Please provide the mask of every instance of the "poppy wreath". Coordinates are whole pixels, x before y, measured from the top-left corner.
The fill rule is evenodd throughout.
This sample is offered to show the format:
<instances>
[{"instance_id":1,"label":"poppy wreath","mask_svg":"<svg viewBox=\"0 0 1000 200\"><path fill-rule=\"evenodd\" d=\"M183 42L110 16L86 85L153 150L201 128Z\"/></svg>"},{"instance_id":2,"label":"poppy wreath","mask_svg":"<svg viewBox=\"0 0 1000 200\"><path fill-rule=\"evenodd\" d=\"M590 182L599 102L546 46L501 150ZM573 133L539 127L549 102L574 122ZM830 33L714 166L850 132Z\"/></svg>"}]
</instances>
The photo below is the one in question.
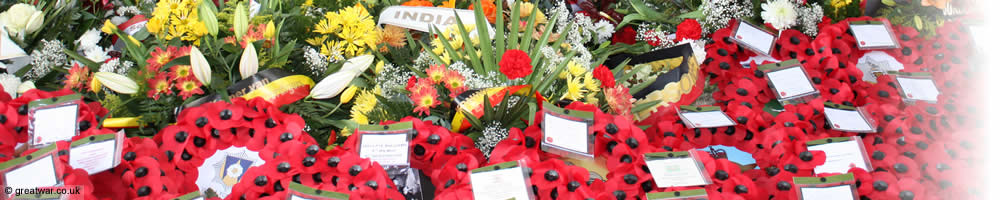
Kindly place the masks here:
<instances>
[{"instance_id":1,"label":"poppy wreath","mask_svg":"<svg viewBox=\"0 0 1000 200\"><path fill-rule=\"evenodd\" d=\"M871 51L858 49L848 26L849 21L873 20L866 17L849 19L836 23L821 23L819 35L812 39L794 30L783 31L771 56L777 59L799 59L821 97L802 104L783 106L782 111L772 114L765 111L764 104L775 100L762 73L753 62L749 68L738 67L738 61L754 55L738 46L727 38L733 28L724 28L714 33L706 46L707 58L703 65L710 78L708 82L719 85L720 91L714 94L715 104L737 122L736 126L714 129L690 129L683 125L673 107L662 107L648 118L636 124L649 127L645 131L652 145L674 151L717 145L732 146L753 155L759 168L726 174L740 174L750 178L755 186L741 196L748 199L795 199L791 177L833 175L812 173L813 168L824 163L825 153L821 151L808 151L804 142L829 137L860 136L874 170L852 169L861 199L957 199L974 197L966 190L977 186L965 184L968 172L979 170L969 163L979 162L968 153L977 151L977 144L967 138L976 138L971 115L979 104L972 98L975 76L965 58L953 55L966 55L971 45L959 21L946 22L935 37L923 38L913 28L893 26L902 48L885 51L905 65L902 72L931 72L941 93L936 103L902 101L894 77L886 75L876 76L877 83L861 81L862 72L855 67L858 58ZM863 134L832 130L824 119L822 105L826 102L865 107L877 126L877 133ZM717 182L704 188L720 187L724 193L727 188ZM706 161L706 168L713 166Z\"/></svg>"},{"instance_id":2,"label":"poppy wreath","mask_svg":"<svg viewBox=\"0 0 1000 200\"><path fill-rule=\"evenodd\" d=\"M32 101L74 94L69 90L62 90L51 92L33 89L25 92L17 98L12 98L6 93L0 95L0 134L0 156L0 162L6 161L28 155L37 151L39 149L29 149L19 152L15 149L20 144L27 143L29 139L27 127L30 122L28 117L29 109L27 104ZM73 196L88 199L93 199L102 189L93 187L92 183L101 180L90 175L84 169L76 169L69 165L69 141L55 142L57 161L57 176L61 177L63 185L82 187L79 196ZM77 114L79 134L73 137L71 141L82 139L95 135L115 133L111 130L97 127L97 118L107 116L107 111L97 102L91 102L80 106Z\"/></svg>"},{"instance_id":3,"label":"poppy wreath","mask_svg":"<svg viewBox=\"0 0 1000 200\"><path fill-rule=\"evenodd\" d=\"M283 199L288 193L288 184L293 182L320 189L346 193L357 199L398 199L402 198L380 165L361 158L354 152L340 148L321 150L313 138L302 131L305 125L300 115L283 113L278 107L259 98L248 101L238 97L228 102L213 102L186 109L180 113L176 124L166 127L152 138L130 138L126 146L122 164L115 169L130 198L145 199L157 199L161 197L174 197L200 190L198 185L199 167L213 155L230 148L246 148L250 153L254 153L264 162L248 168L240 174L242 178L232 186L225 199Z\"/></svg>"}]
</instances>

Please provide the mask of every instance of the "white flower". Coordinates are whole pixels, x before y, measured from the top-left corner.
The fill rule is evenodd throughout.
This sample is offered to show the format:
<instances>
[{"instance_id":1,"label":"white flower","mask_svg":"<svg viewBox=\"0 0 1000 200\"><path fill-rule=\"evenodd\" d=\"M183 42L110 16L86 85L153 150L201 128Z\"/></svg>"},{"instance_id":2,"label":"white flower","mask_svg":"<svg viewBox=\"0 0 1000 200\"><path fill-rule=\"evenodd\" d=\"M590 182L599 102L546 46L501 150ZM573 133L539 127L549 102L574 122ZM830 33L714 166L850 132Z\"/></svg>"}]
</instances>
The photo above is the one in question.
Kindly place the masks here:
<instances>
[{"instance_id":1,"label":"white flower","mask_svg":"<svg viewBox=\"0 0 1000 200\"><path fill-rule=\"evenodd\" d=\"M0 14L0 23L2 23L12 35L19 39L23 39L25 35L34 33L41 28L42 23L44 20L44 13L30 4L20 3L12 6L6 11Z\"/></svg>"},{"instance_id":2,"label":"white flower","mask_svg":"<svg viewBox=\"0 0 1000 200\"><path fill-rule=\"evenodd\" d=\"M110 19L113 24L118 25L119 25L127 21L129 18L122 16L115 16Z\"/></svg>"},{"instance_id":3,"label":"white flower","mask_svg":"<svg viewBox=\"0 0 1000 200\"><path fill-rule=\"evenodd\" d=\"M85 48L84 55L87 59L97 63L101 63L105 61L110 58L107 54L107 51L100 47L96 47L92 48L86 49Z\"/></svg>"},{"instance_id":4,"label":"white flower","mask_svg":"<svg viewBox=\"0 0 1000 200\"><path fill-rule=\"evenodd\" d=\"M137 83L126 76L109 72L95 72L94 76L100 83L109 89L116 92L123 94L133 94L137 92L138 88Z\"/></svg>"},{"instance_id":5,"label":"white flower","mask_svg":"<svg viewBox=\"0 0 1000 200\"><path fill-rule=\"evenodd\" d=\"M17 94L21 94L27 92L27 91L32 89L36 89L36 87L33 82L34 81L27 80L29 81L25 81L19 85L16 89Z\"/></svg>"},{"instance_id":6,"label":"white flower","mask_svg":"<svg viewBox=\"0 0 1000 200\"><path fill-rule=\"evenodd\" d=\"M594 31L597 35L598 41L597 40L598 43L602 43L612 36L615 30L614 31L615 27L612 24L605 20L601 20L596 23L594 27Z\"/></svg>"},{"instance_id":7,"label":"white flower","mask_svg":"<svg viewBox=\"0 0 1000 200\"><path fill-rule=\"evenodd\" d=\"M79 49L88 50L93 48L98 47L97 44L100 40L101 39L100 30L99 30L95 28L91 28L93 29L88 30L75 41L79 46L78 47Z\"/></svg>"},{"instance_id":8,"label":"white flower","mask_svg":"<svg viewBox=\"0 0 1000 200\"><path fill-rule=\"evenodd\" d=\"M195 77L204 85L209 85L211 82L211 74L212 72L211 67L202 52L197 48L191 48L189 57L192 68L192 72Z\"/></svg>"},{"instance_id":9,"label":"white flower","mask_svg":"<svg viewBox=\"0 0 1000 200\"><path fill-rule=\"evenodd\" d=\"M374 60L374 56L370 55L362 55L347 60L346 62L339 71L328 76L315 85L315 86L310 92L309 96L315 99L326 99L334 97L343 91L353 79L360 75Z\"/></svg>"},{"instance_id":10,"label":"white flower","mask_svg":"<svg viewBox=\"0 0 1000 200\"><path fill-rule=\"evenodd\" d=\"M5 74L0 74L0 83L3 87L3 91L9 94L11 97L16 98L17 96L17 90L18 88L21 84L21 79L15 75L4 73Z\"/></svg>"},{"instance_id":11,"label":"white flower","mask_svg":"<svg viewBox=\"0 0 1000 200\"><path fill-rule=\"evenodd\" d=\"M782 30L789 28L797 24L797 17L796 6L792 3L787 0L775 0L761 5L762 9L761 17L763 18L765 23L770 23L773 27L777 29Z\"/></svg>"},{"instance_id":12,"label":"white flower","mask_svg":"<svg viewBox=\"0 0 1000 200\"><path fill-rule=\"evenodd\" d=\"M246 48L245 48L240 61L239 68L242 78L247 78L257 73L259 68L259 62L256 50L252 43L248 43Z\"/></svg>"}]
</instances>

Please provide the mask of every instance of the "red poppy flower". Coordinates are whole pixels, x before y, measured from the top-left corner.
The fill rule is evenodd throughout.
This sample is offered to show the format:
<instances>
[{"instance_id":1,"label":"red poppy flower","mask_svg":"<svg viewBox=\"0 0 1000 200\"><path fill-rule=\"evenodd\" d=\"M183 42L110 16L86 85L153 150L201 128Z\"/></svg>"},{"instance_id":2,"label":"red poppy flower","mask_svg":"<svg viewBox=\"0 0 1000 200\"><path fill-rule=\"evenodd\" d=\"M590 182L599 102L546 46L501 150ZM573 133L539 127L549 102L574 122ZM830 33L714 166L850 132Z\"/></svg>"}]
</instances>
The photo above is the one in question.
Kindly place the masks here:
<instances>
[{"instance_id":1,"label":"red poppy flower","mask_svg":"<svg viewBox=\"0 0 1000 200\"><path fill-rule=\"evenodd\" d=\"M500 65L500 72L504 74L507 78L512 80L515 79L525 77L531 73L532 73L532 67L530 63L531 61L530 57L523 51L515 49L505 51L498 65Z\"/></svg>"},{"instance_id":2,"label":"red poppy flower","mask_svg":"<svg viewBox=\"0 0 1000 200\"><path fill-rule=\"evenodd\" d=\"M775 50L775 57L780 60L796 59L803 60L808 56L814 56L816 53L811 44L809 37L794 29L785 29L779 36Z\"/></svg>"}]
</instances>

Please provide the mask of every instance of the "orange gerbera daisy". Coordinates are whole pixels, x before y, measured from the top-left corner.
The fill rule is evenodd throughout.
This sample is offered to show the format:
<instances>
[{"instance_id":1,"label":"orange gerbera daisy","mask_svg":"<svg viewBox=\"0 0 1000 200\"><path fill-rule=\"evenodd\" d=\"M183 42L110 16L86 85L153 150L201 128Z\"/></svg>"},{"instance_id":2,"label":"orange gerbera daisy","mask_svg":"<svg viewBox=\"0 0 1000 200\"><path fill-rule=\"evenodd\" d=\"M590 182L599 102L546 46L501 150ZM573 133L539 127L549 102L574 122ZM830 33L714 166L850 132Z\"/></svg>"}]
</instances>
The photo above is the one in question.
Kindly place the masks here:
<instances>
[{"instance_id":1,"label":"orange gerbera daisy","mask_svg":"<svg viewBox=\"0 0 1000 200\"><path fill-rule=\"evenodd\" d=\"M175 81L181 79L192 77L193 77L192 71L192 67L189 65L175 65L170 68L170 80Z\"/></svg>"},{"instance_id":2,"label":"orange gerbera daisy","mask_svg":"<svg viewBox=\"0 0 1000 200\"><path fill-rule=\"evenodd\" d=\"M66 75L66 80L63 81L64 85L63 89L73 89L86 90L86 82L90 80L88 78L90 73L89 69L76 63L69 69L69 74Z\"/></svg>"},{"instance_id":3,"label":"orange gerbera daisy","mask_svg":"<svg viewBox=\"0 0 1000 200\"><path fill-rule=\"evenodd\" d=\"M197 80L192 77L188 77L190 78L185 78L178 80L175 86L179 90L178 94L185 100L190 97L196 94L202 94L204 93L201 89L202 84Z\"/></svg>"},{"instance_id":4,"label":"orange gerbera daisy","mask_svg":"<svg viewBox=\"0 0 1000 200\"><path fill-rule=\"evenodd\" d=\"M464 83L466 78L456 71L449 70L444 78L444 83L446 88L450 89L450 94L449 96L453 98L463 92L467 89Z\"/></svg>"},{"instance_id":5,"label":"orange gerbera daisy","mask_svg":"<svg viewBox=\"0 0 1000 200\"><path fill-rule=\"evenodd\" d=\"M147 95L157 101L161 94L167 95L172 93L171 86L171 82L167 78L166 73L161 72L156 75L153 79L147 80L148 84L150 88L147 92Z\"/></svg>"},{"instance_id":6,"label":"orange gerbera daisy","mask_svg":"<svg viewBox=\"0 0 1000 200\"><path fill-rule=\"evenodd\" d=\"M444 65L431 65L426 71L427 76L434 82L432 83L440 83L444 78L446 74L446 70Z\"/></svg>"},{"instance_id":7,"label":"orange gerbera daisy","mask_svg":"<svg viewBox=\"0 0 1000 200\"><path fill-rule=\"evenodd\" d=\"M147 64L147 69L150 71L158 71L160 67L161 67L171 61L174 57L175 52L170 49L171 47L167 49L163 49L157 46L151 54L151 58L147 59L148 66Z\"/></svg>"},{"instance_id":8,"label":"orange gerbera daisy","mask_svg":"<svg viewBox=\"0 0 1000 200\"><path fill-rule=\"evenodd\" d=\"M441 103L437 99L438 95L435 91L431 90L424 90L416 93L411 94L410 97L414 103L416 107L414 108L413 112L420 114L429 115L430 113L430 108L438 105Z\"/></svg>"}]
</instances>

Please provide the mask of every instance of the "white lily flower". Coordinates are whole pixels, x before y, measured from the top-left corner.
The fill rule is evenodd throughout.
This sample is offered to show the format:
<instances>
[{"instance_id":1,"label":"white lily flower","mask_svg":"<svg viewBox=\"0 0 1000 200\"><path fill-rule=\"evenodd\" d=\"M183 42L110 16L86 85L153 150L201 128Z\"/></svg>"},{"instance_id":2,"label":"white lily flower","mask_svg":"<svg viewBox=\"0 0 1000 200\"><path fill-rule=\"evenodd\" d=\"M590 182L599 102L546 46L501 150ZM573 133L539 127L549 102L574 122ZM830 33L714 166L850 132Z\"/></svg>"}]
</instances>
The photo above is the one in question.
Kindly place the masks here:
<instances>
[{"instance_id":1,"label":"white lily flower","mask_svg":"<svg viewBox=\"0 0 1000 200\"><path fill-rule=\"evenodd\" d=\"M33 81L29 80L28 81L22 82L17 88L17 93L20 94L26 93L28 91L32 89L36 89L36 87Z\"/></svg>"},{"instance_id":2,"label":"white lily flower","mask_svg":"<svg viewBox=\"0 0 1000 200\"><path fill-rule=\"evenodd\" d=\"M123 94L133 94L137 92L138 86L136 82L127 77L123 75L118 74L109 72L94 72L94 77L106 87L116 92Z\"/></svg>"},{"instance_id":3,"label":"white lily flower","mask_svg":"<svg viewBox=\"0 0 1000 200\"><path fill-rule=\"evenodd\" d=\"M358 76L368 68L374 60L374 55L362 55L349 59L338 72L336 72L326 77L318 83L316 85L310 92L310 97L316 99L326 99L334 97L340 93L349 85L352 80Z\"/></svg>"},{"instance_id":4,"label":"white lily flower","mask_svg":"<svg viewBox=\"0 0 1000 200\"><path fill-rule=\"evenodd\" d=\"M244 51L240 60L239 70L243 79L251 76L257 73L259 68L259 63L255 47L252 43L248 43Z\"/></svg>"},{"instance_id":5,"label":"white lily flower","mask_svg":"<svg viewBox=\"0 0 1000 200\"><path fill-rule=\"evenodd\" d=\"M212 70L207 60L201 51L197 48L192 47L190 51L190 63L192 68L192 72L195 77L204 85L209 85L211 82L211 76Z\"/></svg>"}]
</instances>

